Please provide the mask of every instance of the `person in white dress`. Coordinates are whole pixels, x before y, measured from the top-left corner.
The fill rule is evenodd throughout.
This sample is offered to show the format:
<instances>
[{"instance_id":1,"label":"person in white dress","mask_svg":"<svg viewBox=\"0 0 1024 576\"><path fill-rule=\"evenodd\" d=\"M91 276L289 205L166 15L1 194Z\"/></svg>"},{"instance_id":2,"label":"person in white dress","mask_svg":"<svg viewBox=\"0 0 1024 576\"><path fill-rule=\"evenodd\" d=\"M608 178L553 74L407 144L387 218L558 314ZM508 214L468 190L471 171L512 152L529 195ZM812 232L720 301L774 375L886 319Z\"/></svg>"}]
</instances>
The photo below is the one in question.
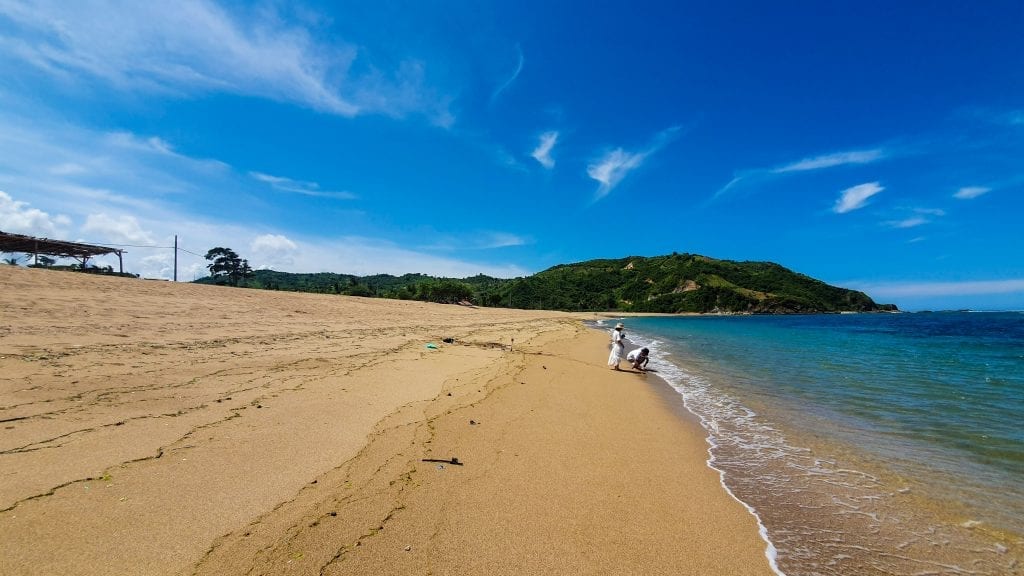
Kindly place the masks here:
<instances>
[{"instance_id":1,"label":"person in white dress","mask_svg":"<svg viewBox=\"0 0 1024 576\"><path fill-rule=\"evenodd\" d=\"M623 334L624 325L619 322L611 332L611 350L608 361L609 367L615 370L620 370L619 364L621 362L624 349Z\"/></svg>"}]
</instances>

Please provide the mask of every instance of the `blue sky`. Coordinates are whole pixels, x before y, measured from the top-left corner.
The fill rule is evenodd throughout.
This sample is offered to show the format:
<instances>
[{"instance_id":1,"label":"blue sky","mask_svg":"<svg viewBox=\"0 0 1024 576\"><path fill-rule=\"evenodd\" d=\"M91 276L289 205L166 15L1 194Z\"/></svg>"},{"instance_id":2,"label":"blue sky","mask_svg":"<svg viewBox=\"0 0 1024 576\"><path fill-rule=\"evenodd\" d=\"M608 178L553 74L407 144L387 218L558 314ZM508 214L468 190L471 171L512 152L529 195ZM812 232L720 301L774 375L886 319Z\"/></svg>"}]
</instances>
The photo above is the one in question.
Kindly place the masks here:
<instances>
[{"instance_id":1,"label":"blue sky","mask_svg":"<svg viewBox=\"0 0 1024 576\"><path fill-rule=\"evenodd\" d=\"M300 272L519 276L586 259L686 252L733 260L766 260L905 308L1024 308L1024 226L1024 3L1009 2L700 2L218 2L203 0L140 2L0 0L0 231L126 246L126 268L147 277L171 277L172 252L173 236L191 253L228 245L257 267ZM204 259L181 253L179 279L202 275Z\"/></svg>"}]
</instances>

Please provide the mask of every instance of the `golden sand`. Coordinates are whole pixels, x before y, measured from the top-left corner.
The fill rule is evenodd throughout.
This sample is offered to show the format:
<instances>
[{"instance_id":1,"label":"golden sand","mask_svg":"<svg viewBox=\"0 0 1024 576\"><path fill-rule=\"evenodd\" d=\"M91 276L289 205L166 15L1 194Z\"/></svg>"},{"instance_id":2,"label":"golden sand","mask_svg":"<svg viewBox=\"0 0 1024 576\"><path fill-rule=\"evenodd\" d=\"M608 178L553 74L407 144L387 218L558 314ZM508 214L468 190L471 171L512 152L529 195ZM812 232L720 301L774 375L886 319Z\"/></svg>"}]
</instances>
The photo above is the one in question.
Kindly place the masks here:
<instances>
[{"instance_id":1,"label":"golden sand","mask_svg":"<svg viewBox=\"0 0 1024 576\"><path fill-rule=\"evenodd\" d=\"M707 467L705 438L698 425L680 414L678 398L665 395L663 385L642 375L606 369L607 336L584 328L579 315L264 291L115 278L3 266L0 277L0 574L83 574L771 574L754 518L721 488L717 473Z\"/></svg>"}]
</instances>

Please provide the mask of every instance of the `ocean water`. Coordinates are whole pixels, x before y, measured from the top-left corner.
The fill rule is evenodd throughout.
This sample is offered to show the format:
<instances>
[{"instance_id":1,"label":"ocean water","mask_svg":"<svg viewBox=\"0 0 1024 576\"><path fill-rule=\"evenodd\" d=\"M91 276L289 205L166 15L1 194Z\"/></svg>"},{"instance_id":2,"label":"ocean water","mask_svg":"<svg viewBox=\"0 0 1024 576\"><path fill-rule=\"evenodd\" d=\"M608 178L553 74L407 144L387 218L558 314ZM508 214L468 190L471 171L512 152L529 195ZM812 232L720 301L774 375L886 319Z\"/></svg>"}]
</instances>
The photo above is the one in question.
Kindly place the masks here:
<instances>
[{"instance_id":1,"label":"ocean water","mask_svg":"<svg viewBox=\"0 0 1024 576\"><path fill-rule=\"evenodd\" d=\"M708 432L710 466L721 472L723 484L757 515L780 572L790 575L843 574L929 575L938 574L1024 574L1024 313L949 313L776 316L652 317L623 319L629 341L652 349L651 367L672 386Z\"/></svg>"}]
</instances>

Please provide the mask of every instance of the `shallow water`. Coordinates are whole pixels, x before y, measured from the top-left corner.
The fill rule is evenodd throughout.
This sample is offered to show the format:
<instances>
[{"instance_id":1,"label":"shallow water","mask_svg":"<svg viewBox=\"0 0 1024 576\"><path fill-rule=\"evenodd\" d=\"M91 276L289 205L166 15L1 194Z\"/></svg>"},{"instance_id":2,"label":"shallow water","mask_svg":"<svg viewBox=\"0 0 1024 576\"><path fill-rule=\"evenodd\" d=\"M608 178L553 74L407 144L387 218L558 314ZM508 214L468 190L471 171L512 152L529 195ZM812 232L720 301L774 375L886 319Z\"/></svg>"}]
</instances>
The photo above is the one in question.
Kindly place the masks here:
<instances>
[{"instance_id":1,"label":"shallow water","mask_svg":"<svg viewBox=\"0 0 1024 576\"><path fill-rule=\"evenodd\" d=\"M779 568L787 574L1015 574L1024 572L1024 428L1020 423L1024 404L1024 313L920 313L908 314L728 317L634 318L626 320L629 340L652 348L652 365L681 395L689 410L698 416L709 433L711 466L723 472L724 485L757 513L778 553Z\"/></svg>"}]
</instances>

